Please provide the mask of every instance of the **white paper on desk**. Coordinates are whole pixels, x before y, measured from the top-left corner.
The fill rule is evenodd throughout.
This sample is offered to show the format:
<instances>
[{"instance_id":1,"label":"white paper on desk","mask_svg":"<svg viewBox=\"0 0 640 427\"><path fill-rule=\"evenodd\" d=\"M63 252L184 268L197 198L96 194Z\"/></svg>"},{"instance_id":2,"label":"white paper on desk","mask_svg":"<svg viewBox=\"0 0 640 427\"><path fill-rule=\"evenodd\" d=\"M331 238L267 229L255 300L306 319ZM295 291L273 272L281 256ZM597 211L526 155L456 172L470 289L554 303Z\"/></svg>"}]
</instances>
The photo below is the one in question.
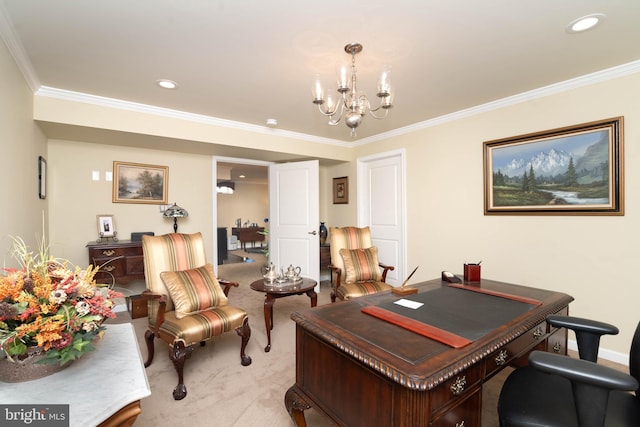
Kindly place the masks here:
<instances>
[{"instance_id":1,"label":"white paper on desk","mask_svg":"<svg viewBox=\"0 0 640 427\"><path fill-rule=\"evenodd\" d=\"M413 309L417 309L424 305L424 303L409 300L405 299L400 299L394 302L394 303L402 306L405 307Z\"/></svg>"}]
</instances>

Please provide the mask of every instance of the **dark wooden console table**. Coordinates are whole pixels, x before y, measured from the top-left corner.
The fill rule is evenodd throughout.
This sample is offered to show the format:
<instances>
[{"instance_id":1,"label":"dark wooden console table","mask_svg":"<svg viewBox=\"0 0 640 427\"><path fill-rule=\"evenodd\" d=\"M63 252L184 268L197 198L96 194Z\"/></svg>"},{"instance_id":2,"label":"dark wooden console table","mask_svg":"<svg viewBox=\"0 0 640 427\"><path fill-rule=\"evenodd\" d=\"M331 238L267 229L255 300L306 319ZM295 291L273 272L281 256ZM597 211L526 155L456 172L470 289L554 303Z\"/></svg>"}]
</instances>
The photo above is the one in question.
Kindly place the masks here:
<instances>
[{"instance_id":1,"label":"dark wooden console table","mask_svg":"<svg viewBox=\"0 0 640 427\"><path fill-rule=\"evenodd\" d=\"M264 227L232 227L232 235L237 236L241 244L241 247L244 251L246 248L246 244L251 242L253 246L257 242L263 242L265 239L264 231Z\"/></svg>"},{"instance_id":2,"label":"dark wooden console table","mask_svg":"<svg viewBox=\"0 0 640 427\"><path fill-rule=\"evenodd\" d=\"M455 348L363 312L364 307L377 307L399 299L397 295L387 292L293 313L291 317L296 323L296 382L285 394L285 406L297 426L306 426L304 411L312 406L340 426L396 426L400 427L453 426L480 427L482 384L506 366L524 364L530 350L537 349L566 354L567 330L553 328L544 321L549 314L566 314L572 298L566 294L483 279L471 285L481 290L535 300L539 303L461 348ZM435 291L448 285L437 279L416 285L420 294ZM452 315L466 316L464 310L451 310Z\"/></svg>"},{"instance_id":3,"label":"dark wooden console table","mask_svg":"<svg viewBox=\"0 0 640 427\"><path fill-rule=\"evenodd\" d=\"M91 242L87 244L88 251L89 263L100 268L95 278L99 282L110 283L113 281L118 284L125 283L138 279L144 279L144 266L142 245L142 241L136 241L122 240L117 242L99 243Z\"/></svg>"}]
</instances>

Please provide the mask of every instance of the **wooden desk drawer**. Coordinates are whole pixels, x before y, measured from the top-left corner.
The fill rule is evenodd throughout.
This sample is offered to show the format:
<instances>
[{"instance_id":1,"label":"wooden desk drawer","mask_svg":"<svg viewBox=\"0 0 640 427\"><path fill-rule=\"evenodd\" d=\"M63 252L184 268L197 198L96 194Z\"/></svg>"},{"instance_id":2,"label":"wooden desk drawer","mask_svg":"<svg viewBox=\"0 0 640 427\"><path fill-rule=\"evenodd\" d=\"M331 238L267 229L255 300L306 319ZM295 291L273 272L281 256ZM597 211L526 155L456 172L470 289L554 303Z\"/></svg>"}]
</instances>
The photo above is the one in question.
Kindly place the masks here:
<instances>
[{"instance_id":1,"label":"wooden desk drawer","mask_svg":"<svg viewBox=\"0 0 640 427\"><path fill-rule=\"evenodd\" d=\"M481 388L476 386L475 390L467 395L464 400L443 414L436 417L434 419L430 424L431 427L451 427L455 426L460 427L479 427L481 420Z\"/></svg>"},{"instance_id":2,"label":"wooden desk drawer","mask_svg":"<svg viewBox=\"0 0 640 427\"><path fill-rule=\"evenodd\" d=\"M545 349L546 322L542 322L505 346L493 352L486 358L485 367L485 377L490 377L496 372L504 366L509 364L516 358L525 353L527 353L534 348Z\"/></svg>"},{"instance_id":3,"label":"wooden desk drawer","mask_svg":"<svg viewBox=\"0 0 640 427\"><path fill-rule=\"evenodd\" d=\"M468 391L475 387L480 382L481 376L481 364L476 364L466 370L462 371L438 386L431 391L431 400L432 404L431 413L435 412L446 404L450 404L455 401L465 398L469 394Z\"/></svg>"}]
</instances>

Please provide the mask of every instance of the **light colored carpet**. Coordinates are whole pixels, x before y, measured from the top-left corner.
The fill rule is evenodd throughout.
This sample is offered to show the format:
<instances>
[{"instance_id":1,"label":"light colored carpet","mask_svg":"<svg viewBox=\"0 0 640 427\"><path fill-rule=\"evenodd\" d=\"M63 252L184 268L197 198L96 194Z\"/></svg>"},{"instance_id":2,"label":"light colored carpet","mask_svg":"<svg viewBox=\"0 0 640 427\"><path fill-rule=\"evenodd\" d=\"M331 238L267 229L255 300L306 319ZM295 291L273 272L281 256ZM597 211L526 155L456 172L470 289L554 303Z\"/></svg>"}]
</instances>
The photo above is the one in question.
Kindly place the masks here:
<instances>
[{"instance_id":1,"label":"light colored carpet","mask_svg":"<svg viewBox=\"0 0 640 427\"><path fill-rule=\"evenodd\" d=\"M249 314L252 336L245 352L252 357L252 365L243 368L240 363L240 337L231 332L202 347L196 347L191 358L185 364L184 372L188 395L182 401L174 401L172 391L177 382L177 374L167 355L168 345L157 339L155 357L151 366L146 370L152 394L141 401L142 411L135 424L139 427L210 425L220 427L280 427L293 425L284 405L284 396L287 390L295 381L295 323L290 318L291 312L307 309L310 305L309 298L305 295L277 299L274 305L274 327L271 334L272 349L268 354L263 351L267 343L263 312L264 294L252 291L248 285L261 277L260 269L264 262L260 255L253 253L249 255L257 262L231 264L219 266L219 277L240 282L240 287L231 289L229 300L231 304L244 308ZM483 404L482 427L498 427L496 408L497 400L503 381L511 370L507 368L487 383L483 389ZM147 322L146 318L130 319L127 312L119 313L117 321L131 321L135 328L142 357L144 362L147 352L144 337ZM318 412L309 409L305 413L308 427L323 427L333 425ZM322 281L317 305L329 304L330 284Z\"/></svg>"}]
</instances>

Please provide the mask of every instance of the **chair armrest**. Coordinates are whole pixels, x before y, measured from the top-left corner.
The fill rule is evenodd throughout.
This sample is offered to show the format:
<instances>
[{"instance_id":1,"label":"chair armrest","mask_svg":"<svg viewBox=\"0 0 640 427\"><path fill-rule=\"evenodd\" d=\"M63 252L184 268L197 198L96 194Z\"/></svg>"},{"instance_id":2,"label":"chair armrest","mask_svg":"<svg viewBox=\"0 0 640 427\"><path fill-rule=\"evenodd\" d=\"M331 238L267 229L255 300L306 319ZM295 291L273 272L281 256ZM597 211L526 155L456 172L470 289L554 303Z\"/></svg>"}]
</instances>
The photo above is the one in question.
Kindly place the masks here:
<instances>
[{"instance_id":1,"label":"chair armrest","mask_svg":"<svg viewBox=\"0 0 640 427\"><path fill-rule=\"evenodd\" d=\"M572 382L577 382L589 384L609 390L634 391L639 387L638 381L630 375L614 369L588 361L557 354L540 351L532 351L529 357L529 364L535 368L541 371L562 376L568 379Z\"/></svg>"},{"instance_id":2,"label":"chair armrest","mask_svg":"<svg viewBox=\"0 0 640 427\"><path fill-rule=\"evenodd\" d=\"M232 286L233 287L238 287L240 283L236 282L232 282L227 280L218 279L218 281L223 288L224 295L228 297L229 292Z\"/></svg>"},{"instance_id":3,"label":"chair armrest","mask_svg":"<svg viewBox=\"0 0 640 427\"><path fill-rule=\"evenodd\" d=\"M388 271L392 271L396 268L394 266L390 266L383 263L378 263L379 267L383 269L382 276L382 282L386 282L386 278Z\"/></svg>"},{"instance_id":4,"label":"chair armrest","mask_svg":"<svg viewBox=\"0 0 640 427\"><path fill-rule=\"evenodd\" d=\"M332 275L335 273L335 281L331 280L334 282L334 288L337 289L341 284L341 269L336 266L332 264L330 264L326 267L331 271Z\"/></svg>"},{"instance_id":5,"label":"chair armrest","mask_svg":"<svg viewBox=\"0 0 640 427\"><path fill-rule=\"evenodd\" d=\"M610 392L616 390L628 392L637 390L638 386L637 380L631 376L611 368L589 361L572 358L566 356L538 351L533 351L528 358L530 366L543 372L559 375L569 380L571 384L573 398L579 426L603 426L606 416Z\"/></svg>"},{"instance_id":6,"label":"chair armrest","mask_svg":"<svg viewBox=\"0 0 640 427\"><path fill-rule=\"evenodd\" d=\"M164 321L168 297L164 294L156 293L147 289L142 292L141 296L147 300L157 300L159 303L155 321L155 327L154 334L158 337L158 332L160 327ZM151 313L148 314L151 316Z\"/></svg>"},{"instance_id":7,"label":"chair armrest","mask_svg":"<svg viewBox=\"0 0 640 427\"><path fill-rule=\"evenodd\" d=\"M597 360L600 339L602 335L615 335L619 333L618 328L610 324L582 318L570 316L563 316L554 315L546 317L547 322L551 325L557 327L563 327L575 331L579 354L581 359L596 362Z\"/></svg>"},{"instance_id":8,"label":"chair armrest","mask_svg":"<svg viewBox=\"0 0 640 427\"><path fill-rule=\"evenodd\" d=\"M583 318L570 316L552 315L547 317L547 322L553 326L558 327L564 327L576 331L581 331L593 333L601 335L616 335L619 333L619 329L613 325L606 323Z\"/></svg>"}]
</instances>

